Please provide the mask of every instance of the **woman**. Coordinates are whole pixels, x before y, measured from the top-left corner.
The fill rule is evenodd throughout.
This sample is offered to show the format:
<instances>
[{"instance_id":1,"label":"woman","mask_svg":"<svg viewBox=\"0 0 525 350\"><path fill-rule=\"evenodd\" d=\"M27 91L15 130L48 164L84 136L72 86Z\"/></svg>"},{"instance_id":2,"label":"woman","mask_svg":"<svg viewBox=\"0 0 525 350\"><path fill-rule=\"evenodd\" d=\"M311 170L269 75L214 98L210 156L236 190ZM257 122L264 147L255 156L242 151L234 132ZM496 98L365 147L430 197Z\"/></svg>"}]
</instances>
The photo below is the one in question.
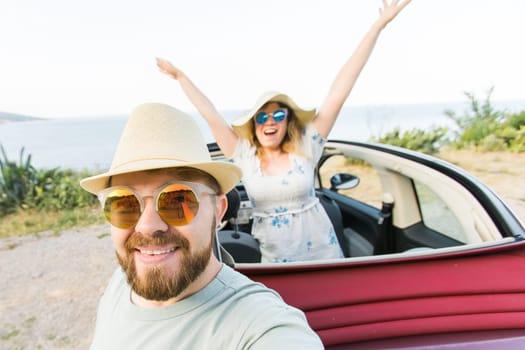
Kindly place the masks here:
<instances>
[{"instance_id":1,"label":"woman","mask_svg":"<svg viewBox=\"0 0 525 350\"><path fill-rule=\"evenodd\" d=\"M211 102L191 81L184 73L165 60L157 58L157 64L161 71L178 80L185 93L209 125L216 140L224 155L239 165L243 171L243 182L254 207L252 233L259 241L262 255L262 262L283 262L338 258L343 256L333 228L325 211L315 196L313 174L327 137L344 103L369 57L380 33L391 20L411 1L384 1L380 14L353 54L337 75L322 106L317 113L313 110L303 110L287 95L276 92L269 92L262 95L250 111L234 121L232 127L221 116Z\"/></svg>"}]
</instances>

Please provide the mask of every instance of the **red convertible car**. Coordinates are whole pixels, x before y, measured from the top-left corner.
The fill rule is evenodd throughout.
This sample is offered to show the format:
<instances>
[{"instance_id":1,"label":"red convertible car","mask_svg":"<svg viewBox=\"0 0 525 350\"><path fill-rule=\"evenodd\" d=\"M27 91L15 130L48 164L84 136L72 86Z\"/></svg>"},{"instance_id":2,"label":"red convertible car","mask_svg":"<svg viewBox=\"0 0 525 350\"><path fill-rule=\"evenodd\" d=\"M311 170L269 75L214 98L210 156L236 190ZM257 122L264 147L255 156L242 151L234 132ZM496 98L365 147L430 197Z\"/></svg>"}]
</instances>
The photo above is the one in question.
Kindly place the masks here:
<instances>
[{"instance_id":1,"label":"red convertible car","mask_svg":"<svg viewBox=\"0 0 525 350\"><path fill-rule=\"evenodd\" d=\"M501 199L480 181L454 165L430 156L400 148L373 143L328 141L315 178L317 195L332 220L345 255L345 259L273 264L261 264L257 241L250 235L251 205L241 183L228 195L229 207L226 220L219 234L221 244L231 255L235 269L279 292L286 302L303 310L312 328L318 333L327 349L418 349L422 348L525 349L525 227ZM208 146L214 159L223 158L215 143Z\"/></svg>"}]
</instances>

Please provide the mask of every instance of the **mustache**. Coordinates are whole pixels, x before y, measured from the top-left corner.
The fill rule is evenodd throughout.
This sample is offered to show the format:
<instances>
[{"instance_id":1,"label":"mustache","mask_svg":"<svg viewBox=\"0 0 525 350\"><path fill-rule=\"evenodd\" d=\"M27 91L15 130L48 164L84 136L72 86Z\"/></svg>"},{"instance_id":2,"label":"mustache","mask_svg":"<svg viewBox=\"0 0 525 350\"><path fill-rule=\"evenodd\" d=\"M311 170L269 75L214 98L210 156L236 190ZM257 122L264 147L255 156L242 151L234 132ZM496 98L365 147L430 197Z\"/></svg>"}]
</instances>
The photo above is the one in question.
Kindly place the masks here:
<instances>
[{"instance_id":1,"label":"mustache","mask_svg":"<svg viewBox=\"0 0 525 350\"><path fill-rule=\"evenodd\" d=\"M151 235L144 235L135 231L128 237L125 243L125 248L128 253L135 251L137 246L173 245L178 247L182 249L189 250L190 244L188 240L184 236L179 233L175 232L156 232Z\"/></svg>"}]
</instances>

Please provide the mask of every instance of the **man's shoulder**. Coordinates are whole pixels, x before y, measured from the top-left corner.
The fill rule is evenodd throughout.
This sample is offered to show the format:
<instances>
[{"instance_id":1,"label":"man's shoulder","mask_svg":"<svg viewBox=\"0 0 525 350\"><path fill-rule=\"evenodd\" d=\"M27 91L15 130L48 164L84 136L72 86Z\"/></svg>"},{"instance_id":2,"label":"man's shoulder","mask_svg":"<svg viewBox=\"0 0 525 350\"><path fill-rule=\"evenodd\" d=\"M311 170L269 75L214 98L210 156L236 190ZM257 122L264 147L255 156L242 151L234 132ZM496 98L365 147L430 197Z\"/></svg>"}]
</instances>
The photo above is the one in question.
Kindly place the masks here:
<instances>
[{"instance_id":1,"label":"man's shoulder","mask_svg":"<svg viewBox=\"0 0 525 350\"><path fill-rule=\"evenodd\" d=\"M308 325L305 315L302 311L286 303L278 293L258 282L253 281L247 277L225 265L217 277L225 285L225 289L230 291L219 307L225 312L221 312L222 321L246 337L245 341L252 342L259 344L257 348L275 348L282 345L282 339L290 338L290 348L308 349L313 348L322 348L319 338ZM292 344L300 345L300 347L292 346Z\"/></svg>"},{"instance_id":2,"label":"man's shoulder","mask_svg":"<svg viewBox=\"0 0 525 350\"><path fill-rule=\"evenodd\" d=\"M281 309L285 310L294 308L285 303L279 294L275 291L258 282L253 281L244 275L227 266L224 265L217 277L218 281L223 284L225 290L227 291L224 302L231 304L233 308L243 309L248 307L253 311L257 309Z\"/></svg>"},{"instance_id":3,"label":"man's shoulder","mask_svg":"<svg viewBox=\"0 0 525 350\"><path fill-rule=\"evenodd\" d=\"M235 292L239 292L243 290L249 289L254 291L267 292L279 298L280 300L280 296L273 290L269 288L258 282L252 280L246 276L226 265L223 265L222 269L217 276L217 280L222 283L226 287L234 290Z\"/></svg>"}]
</instances>

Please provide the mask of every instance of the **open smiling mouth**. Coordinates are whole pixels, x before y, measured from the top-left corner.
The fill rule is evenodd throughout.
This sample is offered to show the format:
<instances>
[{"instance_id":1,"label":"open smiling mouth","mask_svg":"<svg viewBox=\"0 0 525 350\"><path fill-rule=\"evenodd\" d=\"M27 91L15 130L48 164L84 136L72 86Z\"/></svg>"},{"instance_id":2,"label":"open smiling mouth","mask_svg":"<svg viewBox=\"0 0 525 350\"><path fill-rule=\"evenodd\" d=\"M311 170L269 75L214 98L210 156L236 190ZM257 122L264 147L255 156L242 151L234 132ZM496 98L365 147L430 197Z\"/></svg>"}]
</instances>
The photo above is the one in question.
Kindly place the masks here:
<instances>
[{"instance_id":1,"label":"open smiling mouth","mask_svg":"<svg viewBox=\"0 0 525 350\"><path fill-rule=\"evenodd\" d=\"M170 247L172 248L160 249L154 249L136 248L136 251L142 254L151 256L167 254L173 252L178 248L176 247Z\"/></svg>"}]
</instances>

